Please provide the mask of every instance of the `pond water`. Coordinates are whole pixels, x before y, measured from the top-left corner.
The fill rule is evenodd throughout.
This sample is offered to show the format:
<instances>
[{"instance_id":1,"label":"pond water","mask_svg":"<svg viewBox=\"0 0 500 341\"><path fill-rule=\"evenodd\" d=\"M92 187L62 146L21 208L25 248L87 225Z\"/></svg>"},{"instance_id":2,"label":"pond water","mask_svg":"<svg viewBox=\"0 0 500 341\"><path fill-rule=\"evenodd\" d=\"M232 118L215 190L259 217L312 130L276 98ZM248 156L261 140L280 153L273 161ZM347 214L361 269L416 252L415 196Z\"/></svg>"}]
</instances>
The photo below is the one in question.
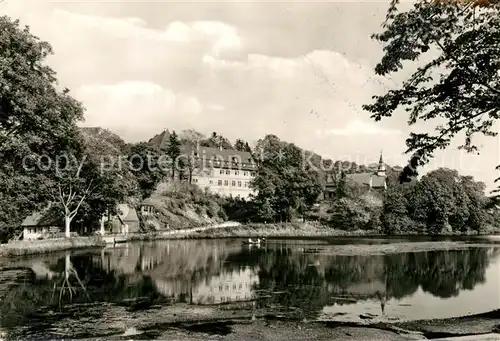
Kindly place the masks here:
<instances>
[{"instance_id":1,"label":"pond water","mask_svg":"<svg viewBox=\"0 0 500 341\"><path fill-rule=\"evenodd\" d=\"M0 278L0 332L7 338L80 338L117 335L121 337L166 328L166 323L219 317L248 319L268 315L311 320L360 321L399 321L403 320L452 317L485 312L500 308L500 245L497 240L430 241L425 239L358 239L338 238L321 240L269 240L266 246L246 246L236 239L210 240L186 240L123 244L101 250L60 253L12 260L2 260Z\"/></svg>"}]
</instances>

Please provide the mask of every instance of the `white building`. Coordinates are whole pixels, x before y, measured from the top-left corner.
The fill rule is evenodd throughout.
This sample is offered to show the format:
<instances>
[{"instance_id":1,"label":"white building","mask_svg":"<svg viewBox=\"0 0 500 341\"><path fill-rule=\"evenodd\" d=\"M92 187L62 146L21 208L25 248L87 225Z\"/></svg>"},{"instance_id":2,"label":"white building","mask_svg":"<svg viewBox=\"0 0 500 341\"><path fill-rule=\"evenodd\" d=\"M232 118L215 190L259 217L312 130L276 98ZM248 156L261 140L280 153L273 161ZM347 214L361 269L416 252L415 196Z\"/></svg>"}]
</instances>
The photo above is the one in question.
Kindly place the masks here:
<instances>
[{"instance_id":1,"label":"white building","mask_svg":"<svg viewBox=\"0 0 500 341\"><path fill-rule=\"evenodd\" d=\"M248 199L253 192L249 185L254 176L257 168L257 166L250 152L208 147L202 147L198 145L194 147L186 146L182 146L182 157L189 166L185 167L188 170L186 176L191 176L191 182L202 188L206 188L212 193L227 197L231 196L235 198ZM166 150L170 134L167 130L149 140L150 144L162 150Z\"/></svg>"}]
</instances>

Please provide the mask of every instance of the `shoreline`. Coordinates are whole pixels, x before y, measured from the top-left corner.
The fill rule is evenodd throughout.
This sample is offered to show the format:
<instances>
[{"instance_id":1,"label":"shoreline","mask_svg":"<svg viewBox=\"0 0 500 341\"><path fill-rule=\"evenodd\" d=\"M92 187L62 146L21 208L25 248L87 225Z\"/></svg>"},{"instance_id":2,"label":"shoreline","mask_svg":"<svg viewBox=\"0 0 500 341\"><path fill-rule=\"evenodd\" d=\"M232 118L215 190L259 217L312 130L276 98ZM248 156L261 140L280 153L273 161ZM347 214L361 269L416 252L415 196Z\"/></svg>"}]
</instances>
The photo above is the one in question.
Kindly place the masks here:
<instances>
[{"instance_id":1,"label":"shoreline","mask_svg":"<svg viewBox=\"0 0 500 341\"><path fill-rule=\"evenodd\" d=\"M11 257L50 253L54 252L75 250L84 249L102 248L106 246L106 243L98 238L94 237L74 237L70 238L63 238L39 240L28 240L26 241L22 240L0 245L0 257Z\"/></svg>"},{"instance_id":2,"label":"shoreline","mask_svg":"<svg viewBox=\"0 0 500 341\"><path fill-rule=\"evenodd\" d=\"M236 238L260 238L264 237L269 238L319 238L352 237L378 238L380 237L387 238L422 237L450 238L471 237L479 237L496 235L500 235L500 229L489 231L482 233L463 233L437 234L409 233L393 235L389 235L381 233L377 230L343 230L312 223L285 223L281 224L250 224L218 228L202 228L202 230L193 229L188 232L171 230L154 234L143 234L131 235L126 239L129 241L147 241L162 240L185 239L213 239Z\"/></svg>"},{"instance_id":3,"label":"shoreline","mask_svg":"<svg viewBox=\"0 0 500 341\"><path fill-rule=\"evenodd\" d=\"M392 235L383 234L376 230L341 230L313 223L284 223L282 224L255 224L193 228L188 230L171 230L154 233L144 233L130 234L126 236L110 234L106 236L124 238L124 242L172 240L230 239L235 238L258 238L279 239L283 238L290 239L306 239L310 240L332 238L384 238L388 239L409 238L427 238L446 239L478 238L490 236L500 236L500 229L486 233L464 234L423 234L419 233ZM105 242L101 237L93 236L89 237L79 237L22 241L17 241L0 245L0 257L8 257L50 253L52 252L84 249L101 248L114 244Z\"/></svg>"}]
</instances>

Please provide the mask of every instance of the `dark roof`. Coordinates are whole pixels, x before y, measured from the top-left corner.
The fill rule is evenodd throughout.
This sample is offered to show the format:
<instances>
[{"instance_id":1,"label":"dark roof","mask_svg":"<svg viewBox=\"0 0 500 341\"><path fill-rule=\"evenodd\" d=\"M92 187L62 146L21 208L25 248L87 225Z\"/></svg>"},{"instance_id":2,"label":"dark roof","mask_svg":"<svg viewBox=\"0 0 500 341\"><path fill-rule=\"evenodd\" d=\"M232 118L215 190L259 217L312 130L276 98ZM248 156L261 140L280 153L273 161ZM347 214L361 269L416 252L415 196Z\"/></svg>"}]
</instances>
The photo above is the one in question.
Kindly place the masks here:
<instances>
[{"instance_id":1,"label":"dark roof","mask_svg":"<svg viewBox=\"0 0 500 341\"><path fill-rule=\"evenodd\" d=\"M226 149L222 149L210 147L202 147L196 148L196 147L191 150L197 150L195 157L198 163L208 166L211 165L216 168L229 168L233 169L256 170L256 164L252 156L249 152Z\"/></svg>"},{"instance_id":2,"label":"dark roof","mask_svg":"<svg viewBox=\"0 0 500 341\"><path fill-rule=\"evenodd\" d=\"M35 212L29 216L25 218L21 224L22 227L31 226L36 226L63 225L63 220L62 222L61 214L54 208L49 207L43 210Z\"/></svg>"},{"instance_id":3,"label":"dark roof","mask_svg":"<svg viewBox=\"0 0 500 341\"><path fill-rule=\"evenodd\" d=\"M371 184L370 183L370 179L373 174L374 173L356 173L354 174L349 174L348 173L347 178L360 184L367 185Z\"/></svg>"},{"instance_id":4,"label":"dark roof","mask_svg":"<svg viewBox=\"0 0 500 341\"><path fill-rule=\"evenodd\" d=\"M370 178L372 182L372 188L379 188L384 187L384 185L386 181L386 177L382 176L378 176L377 174L371 173L358 173L354 174L348 174L347 177L352 180L360 184L365 185L370 185Z\"/></svg>"},{"instance_id":5,"label":"dark roof","mask_svg":"<svg viewBox=\"0 0 500 341\"><path fill-rule=\"evenodd\" d=\"M125 222L135 221L139 221L138 215L137 214L135 208L131 208L126 216L123 220Z\"/></svg>"},{"instance_id":6,"label":"dark roof","mask_svg":"<svg viewBox=\"0 0 500 341\"><path fill-rule=\"evenodd\" d=\"M388 179L384 176L379 176L375 174L373 175L372 176L372 187L375 188L379 188L384 187L385 183L386 185L386 179Z\"/></svg>"},{"instance_id":7,"label":"dark roof","mask_svg":"<svg viewBox=\"0 0 500 341\"><path fill-rule=\"evenodd\" d=\"M148 144L163 150L167 148L168 146L170 136L170 132L167 130L165 130L159 134L156 135L148 141Z\"/></svg>"},{"instance_id":8,"label":"dark roof","mask_svg":"<svg viewBox=\"0 0 500 341\"><path fill-rule=\"evenodd\" d=\"M242 151L210 147L205 147L188 144L184 144L180 148L182 155L190 155L194 153L196 159L199 164L208 166L209 162L213 162L213 167L218 168L227 168L253 170L257 168L251 154L246 151ZM170 134L169 130L165 130L161 133L156 135L148 141L148 144L159 149L164 150L168 147Z\"/></svg>"}]
</instances>

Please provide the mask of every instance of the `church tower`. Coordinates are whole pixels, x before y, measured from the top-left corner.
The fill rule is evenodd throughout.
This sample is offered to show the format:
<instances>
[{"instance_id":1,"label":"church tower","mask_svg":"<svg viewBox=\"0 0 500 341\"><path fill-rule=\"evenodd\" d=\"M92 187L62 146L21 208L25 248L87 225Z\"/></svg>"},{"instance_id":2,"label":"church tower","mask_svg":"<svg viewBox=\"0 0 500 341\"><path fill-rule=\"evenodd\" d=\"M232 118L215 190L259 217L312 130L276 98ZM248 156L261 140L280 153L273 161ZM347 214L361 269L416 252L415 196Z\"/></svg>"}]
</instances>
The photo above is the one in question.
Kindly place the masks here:
<instances>
[{"instance_id":1,"label":"church tower","mask_svg":"<svg viewBox=\"0 0 500 341\"><path fill-rule=\"evenodd\" d=\"M386 177L386 172L385 165L383 159L382 152L381 150L380 156L379 163L377 171L377 176Z\"/></svg>"}]
</instances>

